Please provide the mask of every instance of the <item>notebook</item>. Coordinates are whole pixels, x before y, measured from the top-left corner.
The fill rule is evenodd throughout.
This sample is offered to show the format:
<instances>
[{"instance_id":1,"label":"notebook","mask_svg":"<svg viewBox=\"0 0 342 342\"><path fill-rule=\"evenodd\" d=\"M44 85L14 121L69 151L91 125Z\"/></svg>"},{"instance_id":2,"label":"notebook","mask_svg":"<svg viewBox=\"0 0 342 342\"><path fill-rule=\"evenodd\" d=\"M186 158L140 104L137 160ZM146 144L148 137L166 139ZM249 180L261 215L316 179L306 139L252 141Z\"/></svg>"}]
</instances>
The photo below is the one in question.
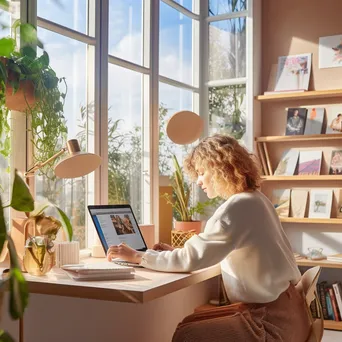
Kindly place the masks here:
<instances>
[{"instance_id":1,"label":"notebook","mask_svg":"<svg viewBox=\"0 0 342 342\"><path fill-rule=\"evenodd\" d=\"M68 276L75 280L84 280L82 281L91 280L109 280L130 279L134 278L135 274L135 269L132 267L125 266L114 264L115 263L105 262L107 263L84 264L80 264L64 265L60 267L68 274Z\"/></svg>"},{"instance_id":2,"label":"notebook","mask_svg":"<svg viewBox=\"0 0 342 342\"><path fill-rule=\"evenodd\" d=\"M88 208L89 212L94 224L103 248L106 254L109 247L113 245L119 245L120 243L124 243L138 251L145 251L148 249L140 230L132 209L130 205L127 204L123 205L89 205ZM142 267L137 264L131 263L118 259L111 259L114 263L127 266Z\"/></svg>"}]
</instances>

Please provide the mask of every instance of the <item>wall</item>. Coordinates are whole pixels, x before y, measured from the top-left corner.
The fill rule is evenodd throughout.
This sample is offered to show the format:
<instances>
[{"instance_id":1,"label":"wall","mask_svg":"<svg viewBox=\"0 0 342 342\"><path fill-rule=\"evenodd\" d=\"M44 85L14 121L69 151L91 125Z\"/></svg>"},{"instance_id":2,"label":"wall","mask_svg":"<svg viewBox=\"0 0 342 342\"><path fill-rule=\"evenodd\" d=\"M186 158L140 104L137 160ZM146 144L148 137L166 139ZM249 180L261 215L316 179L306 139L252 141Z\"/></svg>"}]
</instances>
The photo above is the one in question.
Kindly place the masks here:
<instances>
[{"instance_id":1,"label":"wall","mask_svg":"<svg viewBox=\"0 0 342 342\"><path fill-rule=\"evenodd\" d=\"M342 89L342 68L318 69L318 47L319 37L333 35L342 34L341 14L342 10L342 0L327 0L323 2L319 0L262 0L262 87L264 92L267 88L269 75L272 64L276 64L279 56L312 52L312 69L309 90ZM337 225L299 224L283 224L295 252L307 253L307 247L323 246L325 254L342 253L342 238L341 227ZM301 106L306 107L313 106L329 108L332 103L342 103L342 99L326 100L284 101L262 104L262 112L261 135L284 135L287 112L287 107L294 107ZM299 185L304 188L308 188L316 186L329 188L342 187L341 182L330 182L308 183L283 182L272 185L282 189ZM271 149L270 154L273 170L276 168L282 151L291 147L299 147L295 143L289 144L281 143ZM341 144L337 146L323 148L324 153L322 169L322 173L327 173L327 168L330 162L331 148L341 148ZM342 280L339 270L334 269L325 269L322 277L329 280ZM301 144L302 149L321 149L321 143L317 141L316 145ZM264 189L269 194L272 190L270 184L265 184ZM336 214L335 206L332 214Z\"/></svg>"}]
</instances>

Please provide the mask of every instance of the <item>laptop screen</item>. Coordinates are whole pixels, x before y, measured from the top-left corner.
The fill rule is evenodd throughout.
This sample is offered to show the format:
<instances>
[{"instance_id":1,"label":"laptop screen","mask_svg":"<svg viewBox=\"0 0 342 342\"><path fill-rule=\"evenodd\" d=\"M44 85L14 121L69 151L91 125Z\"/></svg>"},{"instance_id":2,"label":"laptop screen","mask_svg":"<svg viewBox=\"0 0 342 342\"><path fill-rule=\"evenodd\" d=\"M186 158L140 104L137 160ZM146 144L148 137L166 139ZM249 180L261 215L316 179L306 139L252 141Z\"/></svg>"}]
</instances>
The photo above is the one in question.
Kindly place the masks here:
<instances>
[{"instance_id":1,"label":"laptop screen","mask_svg":"<svg viewBox=\"0 0 342 342\"><path fill-rule=\"evenodd\" d=\"M111 245L118 245L121 243L125 243L132 248L136 250L143 251L147 250L147 247L141 233L131 207L130 205L89 205L88 209L98 234L100 240L105 251L106 252Z\"/></svg>"}]
</instances>

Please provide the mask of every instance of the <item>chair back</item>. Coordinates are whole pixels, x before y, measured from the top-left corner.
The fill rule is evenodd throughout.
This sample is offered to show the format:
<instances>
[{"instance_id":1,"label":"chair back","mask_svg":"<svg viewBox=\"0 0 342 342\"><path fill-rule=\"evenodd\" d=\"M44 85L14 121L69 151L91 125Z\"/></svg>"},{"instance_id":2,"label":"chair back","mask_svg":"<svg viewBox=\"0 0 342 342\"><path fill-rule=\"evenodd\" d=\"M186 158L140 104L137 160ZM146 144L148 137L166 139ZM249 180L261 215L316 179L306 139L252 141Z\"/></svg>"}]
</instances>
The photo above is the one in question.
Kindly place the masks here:
<instances>
[{"instance_id":1,"label":"chair back","mask_svg":"<svg viewBox=\"0 0 342 342\"><path fill-rule=\"evenodd\" d=\"M322 340L324 329L324 322L323 313L320 302L319 297L317 293L317 284L319 276L321 272L321 266L318 266L311 268L304 273L296 288L303 291L305 298L307 311L311 324L311 332L309 337L306 342L319 342ZM310 307L311 304L314 299L316 299L320 318L313 318Z\"/></svg>"}]
</instances>

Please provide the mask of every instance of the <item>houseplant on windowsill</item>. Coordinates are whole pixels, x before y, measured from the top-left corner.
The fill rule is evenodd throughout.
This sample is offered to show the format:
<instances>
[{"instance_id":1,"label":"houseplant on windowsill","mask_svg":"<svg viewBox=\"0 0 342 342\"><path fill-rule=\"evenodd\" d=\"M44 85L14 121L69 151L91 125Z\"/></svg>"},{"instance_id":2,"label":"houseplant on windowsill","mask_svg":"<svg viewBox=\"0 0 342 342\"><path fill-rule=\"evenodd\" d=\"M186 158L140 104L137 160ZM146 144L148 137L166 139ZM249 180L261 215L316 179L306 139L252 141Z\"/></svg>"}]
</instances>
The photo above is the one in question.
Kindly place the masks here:
<instances>
[{"instance_id":1,"label":"houseplant on windowsill","mask_svg":"<svg viewBox=\"0 0 342 342\"><path fill-rule=\"evenodd\" d=\"M175 170L173 174L170 178L171 184L173 190L173 194L172 196L166 193L161 196L174 208L175 224L175 230L189 231L191 230L197 233L201 233L201 228L202 222L193 219L194 214L198 214L202 215L205 214L205 209L209 206L213 206L218 204L218 199L216 198L203 202L198 202L194 205L190 205L191 195L191 187L187 184L183 173L181 168L175 155L174 154L172 158Z\"/></svg>"},{"instance_id":2,"label":"houseplant on windowsill","mask_svg":"<svg viewBox=\"0 0 342 342\"><path fill-rule=\"evenodd\" d=\"M0 142L0 153L8 158L10 151L10 127L8 122L10 110L22 111L30 118L30 128L32 132L32 142L34 146L34 162L47 160L59 150L61 140L66 137L67 129L63 111L64 102L66 94L66 84L64 78L58 78L50 65L49 56L45 50L39 57L36 52L36 46L43 48L37 37L36 28L29 24L22 24L16 20L11 28L15 36L0 38L0 105L3 109L0 113L0 134L4 134L5 138L4 142ZM21 41L21 46L18 50L15 37L19 30ZM65 91L60 90L60 84L64 84Z\"/></svg>"}]
</instances>

